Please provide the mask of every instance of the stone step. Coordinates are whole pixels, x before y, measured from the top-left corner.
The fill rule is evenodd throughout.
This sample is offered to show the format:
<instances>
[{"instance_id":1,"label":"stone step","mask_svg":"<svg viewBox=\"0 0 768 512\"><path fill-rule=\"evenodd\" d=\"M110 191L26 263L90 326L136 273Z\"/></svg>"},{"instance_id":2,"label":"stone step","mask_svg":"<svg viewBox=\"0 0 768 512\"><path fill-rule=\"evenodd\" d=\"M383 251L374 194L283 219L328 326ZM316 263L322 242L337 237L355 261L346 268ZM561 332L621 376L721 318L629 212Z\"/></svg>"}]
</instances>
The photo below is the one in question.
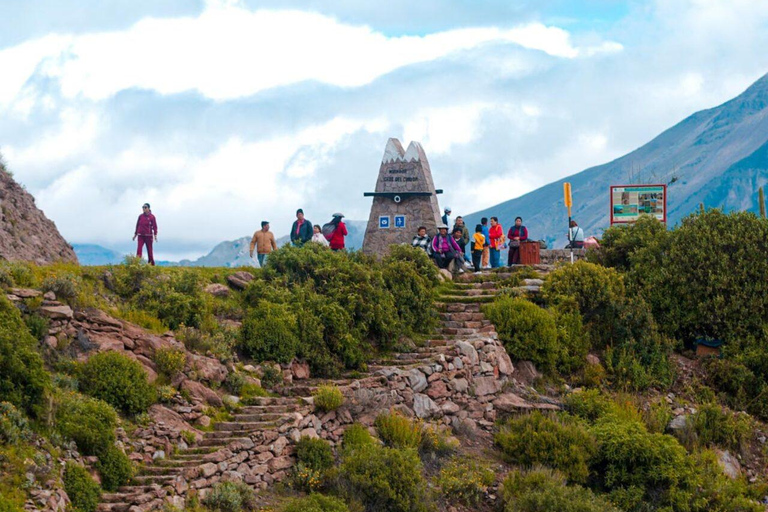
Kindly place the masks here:
<instances>
[{"instance_id":1,"label":"stone step","mask_svg":"<svg viewBox=\"0 0 768 512\"><path fill-rule=\"evenodd\" d=\"M446 312L465 312L480 313L480 303L445 302L436 302L436 306L439 311Z\"/></svg>"},{"instance_id":2,"label":"stone step","mask_svg":"<svg viewBox=\"0 0 768 512\"><path fill-rule=\"evenodd\" d=\"M456 303L467 304L476 304L489 303L496 299L496 295L473 296L455 295L441 295L438 300L443 303L451 303L458 304Z\"/></svg>"},{"instance_id":3,"label":"stone step","mask_svg":"<svg viewBox=\"0 0 768 512\"><path fill-rule=\"evenodd\" d=\"M199 445L205 447L216 447L219 449L224 447L235 441L242 441L248 438L240 437L228 437L226 438L214 438L204 439L198 443Z\"/></svg>"},{"instance_id":4,"label":"stone step","mask_svg":"<svg viewBox=\"0 0 768 512\"><path fill-rule=\"evenodd\" d=\"M157 484L162 485L169 484L176 479L176 475L137 475L132 479L136 482L142 485L153 484Z\"/></svg>"},{"instance_id":5,"label":"stone step","mask_svg":"<svg viewBox=\"0 0 768 512\"><path fill-rule=\"evenodd\" d=\"M158 485L153 485L130 485L122 486L118 487L117 492L121 494L143 494L151 492L160 490L162 488Z\"/></svg>"},{"instance_id":6,"label":"stone step","mask_svg":"<svg viewBox=\"0 0 768 512\"><path fill-rule=\"evenodd\" d=\"M181 450L177 452L174 456L174 458L181 459L198 457L204 455L217 451L219 448L215 446L196 446L198 447L189 448L185 450Z\"/></svg>"},{"instance_id":7,"label":"stone step","mask_svg":"<svg viewBox=\"0 0 768 512\"><path fill-rule=\"evenodd\" d=\"M131 502L100 502L97 507L97 512L127 512L134 504Z\"/></svg>"},{"instance_id":8,"label":"stone step","mask_svg":"<svg viewBox=\"0 0 768 512\"><path fill-rule=\"evenodd\" d=\"M261 412L262 413L239 414L234 414L234 420L238 422L274 422L286 417L290 417L290 413L283 413Z\"/></svg>"},{"instance_id":9,"label":"stone step","mask_svg":"<svg viewBox=\"0 0 768 512\"><path fill-rule=\"evenodd\" d=\"M176 458L159 460L155 461L154 464L156 466L181 468L194 467L201 464L205 462L201 456L197 456L196 458L186 459L177 460Z\"/></svg>"},{"instance_id":10,"label":"stone step","mask_svg":"<svg viewBox=\"0 0 768 512\"><path fill-rule=\"evenodd\" d=\"M241 407L238 411L239 414L248 414L271 413L287 413L299 411L300 407L296 402L292 405L253 405Z\"/></svg>"},{"instance_id":11,"label":"stone step","mask_svg":"<svg viewBox=\"0 0 768 512\"><path fill-rule=\"evenodd\" d=\"M261 430L278 427L276 422L263 421L245 422L234 421L232 422L220 422L214 425L214 428L216 432L252 431ZM209 434L214 434L215 432L206 432L204 435L206 440L209 438Z\"/></svg>"},{"instance_id":12,"label":"stone step","mask_svg":"<svg viewBox=\"0 0 768 512\"><path fill-rule=\"evenodd\" d=\"M146 466L138 469L138 475L175 475L179 474L183 471L184 467L162 466Z\"/></svg>"},{"instance_id":13,"label":"stone step","mask_svg":"<svg viewBox=\"0 0 768 512\"><path fill-rule=\"evenodd\" d=\"M255 397L250 399L251 405L248 407L257 406L296 406L300 405L295 398L292 398L280 396L278 397ZM247 407L243 407L245 410Z\"/></svg>"}]
</instances>

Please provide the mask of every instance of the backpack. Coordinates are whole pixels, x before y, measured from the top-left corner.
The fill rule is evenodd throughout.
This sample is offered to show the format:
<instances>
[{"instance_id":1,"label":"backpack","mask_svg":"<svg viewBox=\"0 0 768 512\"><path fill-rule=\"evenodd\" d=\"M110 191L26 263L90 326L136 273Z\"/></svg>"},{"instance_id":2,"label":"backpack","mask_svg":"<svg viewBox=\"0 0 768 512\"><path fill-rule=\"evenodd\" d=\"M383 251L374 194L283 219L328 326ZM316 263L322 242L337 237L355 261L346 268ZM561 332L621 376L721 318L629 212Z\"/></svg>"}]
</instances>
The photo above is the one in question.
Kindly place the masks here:
<instances>
[{"instance_id":1,"label":"backpack","mask_svg":"<svg viewBox=\"0 0 768 512\"><path fill-rule=\"evenodd\" d=\"M336 227L336 225L331 222L330 222L323 225L321 230L326 240L330 241L335 231Z\"/></svg>"}]
</instances>

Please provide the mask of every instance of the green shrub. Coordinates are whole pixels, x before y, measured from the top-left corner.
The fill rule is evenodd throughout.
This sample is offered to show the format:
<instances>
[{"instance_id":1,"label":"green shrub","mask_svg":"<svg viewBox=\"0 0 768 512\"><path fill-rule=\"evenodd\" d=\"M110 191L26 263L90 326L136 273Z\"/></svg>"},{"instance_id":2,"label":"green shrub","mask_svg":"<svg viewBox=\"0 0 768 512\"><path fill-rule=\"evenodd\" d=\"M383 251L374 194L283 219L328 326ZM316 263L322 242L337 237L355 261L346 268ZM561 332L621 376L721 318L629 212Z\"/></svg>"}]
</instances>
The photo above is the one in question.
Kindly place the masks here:
<instances>
[{"instance_id":1,"label":"green shrub","mask_svg":"<svg viewBox=\"0 0 768 512\"><path fill-rule=\"evenodd\" d=\"M117 416L114 409L108 404L97 399L70 392L63 394L59 397L55 415L55 426L64 438L72 440L77 444L79 450L86 455L99 455L105 452L114 445L116 438L115 430L117 425Z\"/></svg>"},{"instance_id":2,"label":"green shrub","mask_svg":"<svg viewBox=\"0 0 768 512\"><path fill-rule=\"evenodd\" d=\"M593 462L593 470L602 488L612 493L612 501L624 509L631 510L644 504L655 507L669 507L673 510L687 510L698 484L693 461L676 439L668 435L649 433L642 422L622 419L614 415L607 415L597 421L591 430L597 442L598 450Z\"/></svg>"},{"instance_id":3,"label":"green shrub","mask_svg":"<svg viewBox=\"0 0 768 512\"><path fill-rule=\"evenodd\" d=\"M96 354L89 359L83 366L80 373L80 382L81 388L85 393L100 399L129 415L135 415L147 410L150 405L155 402L156 396L154 388L149 384L147 376L140 363L118 352L109 351Z\"/></svg>"},{"instance_id":4,"label":"green shrub","mask_svg":"<svg viewBox=\"0 0 768 512\"><path fill-rule=\"evenodd\" d=\"M229 371L225 379L224 384L225 388L232 394L236 396L240 396L241 391L246 382L246 378L244 374L239 372L233 371Z\"/></svg>"},{"instance_id":5,"label":"green shrub","mask_svg":"<svg viewBox=\"0 0 768 512\"><path fill-rule=\"evenodd\" d=\"M427 333L436 325L437 316L434 306L434 291L437 284L437 269L424 251L407 245L395 245L390 247L390 254L383 259L383 277L388 290L393 296L399 319L407 331Z\"/></svg>"},{"instance_id":6,"label":"green shrub","mask_svg":"<svg viewBox=\"0 0 768 512\"><path fill-rule=\"evenodd\" d=\"M133 256L125 256L124 264L112 266L110 270L114 278L115 286L115 290L122 298L130 298L140 291L144 285L159 269L149 265L140 258Z\"/></svg>"},{"instance_id":7,"label":"green shrub","mask_svg":"<svg viewBox=\"0 0 768 512\"><path fill-rule=\"evenodd\" d=\"M166 404L171 403L177 394L177 390L173 386L167 385L162 385L157 387L157 398L160 403L164 403Z\"/></svg>"},{"instance_id":8,"label":"green shrub","mask_svg":"<svg viewBox=\"0 0 768 512\"><path fill-rule=\"evenodd\" d=\"M298 462L302 463L308 467L320 471L325 470L333 466L334 461L334 457L332 449L330 445L327 441L320 439L315 439L305 436L299 440L296 446L296 454Z\"/></svg>"},{"instance_id":9,"label":"green shrub","mask_svg":"<svg viewBox=\"0 0 768 512\"><path fill-rule=\"evenodd\" d=\"M21 262L5 263L9 271L11 277L15 286L22 287L32 287L35 283L34 274L30 268L30 264Z\"/></svg>"},{"instance_id":10,"label":"green shrub","mask_svg":"<svg viewBox=\"0 0 768 512\"><path fill-rule=\"evenodd\" d=\"M73 462L67 462L64 471L63 477L64 489L68 496L72 504L73 509L77 512L94 512L97 508L101 496L101 492L99 486L91 477L87 470L81 466Z\"/></svg>"},{"instance_id":11,"label":"green shrub","mask_svg":"<svg viewBox=\"0 0 768 512\"><path fill-rule=\"evenodd\" d=\"M357 422L345 430L342 439L342 446L344 453L361 447L372 446L376 444L376 441L366 428Z\"/></svg>"},{"instance_id":12,"label":"green shrub","mask_svg":"<svg viewBox=\"0 0 768 512\"><path fill-rule=\"evenodd\" d=\"M566 479L562 474L546 469L534 469L529 471L513 470L504 480L502 488L502 494L505 505L504 512L619 512L610 502L594 494L589 490L577 485L573 486L566 485Z\"/></svg>"},{"instance_id":13,"label":"green shrub","mask_svg":"<svg viewBox=\"0 0 768 512\"><path fill-rule=\"evenodd\" d=\"M314 493L302 498L297 498L290 501L279 510L282 512L350 512L345 503L339 498Z\"/></svg>"},{"instance_id":14,"label":"green shrub","mask_svg":"<svg viewBox=\"0 0 768 512\"><path fill-rule=\"evenodd\" d=\"M340 389L334 385L320 385L317 390L313 392L314 404L319 411L324 412L334 411L343 405L344 401L344 397Z\"/></svg>"},{"instance_id":15,"label":"green shrub","mask_svg":"<svg viewBox=\"0 0 768 512\"><path fill-rule=\"evenodd\" d=\"M133 300L138 307L153 313L173 330L182 325L194 327L200 327L205 313L205 303L198 285L199 277L192 271L186 271L180 274L172 276L170 280L166 279L147 280Z\"/></svg>"},{"instance_id":16,"label":"green shrub","mask_svg":"<svg viewBox=\"0 0 768 512\"><path fill-rule=\"evenodd\" d=\"M601 388L607 379L607 373L605 367L599 363L593 364L587 363L584 367L583 371L582 382L585 387L592 388Z\"/></svg>"},{"instance_id":17,"label":"green shrub","mask_svg":"<svg viewBox=\"0 0 768 512\"><path fill-rule=\"evenodd\" d=\"M203 502L211 511L218 512L238 512L242 510L252 510L255 506L255 502L254 491L248 485L241 481L228 481L215 484L208 495L204 498Z\"/></svg>"},{"instance_id":18,"label":"green shrub","mask_svg":"<svg viewBox=\"0 0 768 512\"><path fill-rule=\"evenodd\" d=\"M65 302L70 302L76 297L79 283L79 278L69 273L66 273L61 275L48 277L43 280L41 287L44 291L52 291L56 296L57 300Z\"/></svg>"},{"instance_id":19,"label":"green shrub","mask_svg":"<svg viewBox=\"0 0 768 512\"><path fill-rule=\"evenodd\" d=\"M693 417L693 427L700 443L706 446L711 445L716 445L727 449L738 450L742 448L752 432L752 422L748 415L742 414L735 414L714 403L701 405Z\"/></svg>"},{"instance_id":20,"label":"green shrub","mask_svg":"<svg viewBox=\"0 0 768 512\"><path fill-rule=\"evenodd\" d=\"M339 470L340 488L349 499L361 502L366 511L415 512L424 512L428 509L425 502L426 484L422 474L422 465L416 450L406 449L405 450L372 446L362 446L348 452L345 456Z\"/></svg>"},{"instance_id":21,"label":"green shrub","mask_svg":"<svg viewBox=\"0 0 768 512\"><path fill-rule=\"evenodd\" d=\"M273 304L262 301L257 307L249 311L244 320L241 330L240 346L245 355L257 361L275 361L281 363L289 363L296 355L299 341L297 332L298 328L296 317L285 304Z\"/></svg>"},{"instance_id":22,"label":"green shrub","mask_svg":"<svg viewBox=\"0 0 768 512\"><path fill-rule=\"evenodd\" d=\"M3 401L9 402L33 417L40 413L45 401L45 397L50 387L50 375L45 371L42 358L36 348L37 344L30 334L22 320L18 309L9 302L4 296L0 296L0 395Z\"/></svg>"},{"instance_id":23,"label":"green shrub","mask_svg":"<svg viewBox=\"0 0 768 512\"><path fill-rule=\"evenodd\" d=\"M439 456L444 456L455 452L458 448L460 444L457 439L449 435L448 431L438 425L424 425L422 431L422 438L419 451L423 454L433 454Z\"/></svg>"},{"instance_id":24,"label":"green shrub","mask_svg":"<svg viewBox=\"0 0 768 512\"><path fill-rule=\"evenodd\" d=\"M262 397L268 397L269 393L260 386L255 383L251 382L246 382L241 388L241 392L240 396L244 404L249 404L254 402L253 398Z\"/></svg>"},{"instance_id":25,"label":"green shrub","mask_svg":"<svg viewBox=\"0 0 768 512\"><path fill-rule=\"evenodd\" d=\"M97 468L101 476L102 487L104 490L114 492L121 486L128 484L133 475L133 467L129 458L115 446L110 446L107 450L99 454Z\"/></svg>"},{"instance_id":26,"label":"green shrub","mask_svg":"<svg viewBox=\"0 0 768 512\"><path fill-rule=\"evenodd\" d=\"M512 418L503 423L495 436L495 442L500 448L506 459L513 463L525 466L544 465L563 472L573 482L585 482L589 474L589 463L596 451L595 440L586 428L575 417L546 415L538 411L532 413L516 418Z\"/></svg>"},{"instance_id":27,"label":"green shrub","mask_svg":"<svg viewBox=\"0 0 768 512\"><path fill-rule=\"evenodd\" d=\"M291 475L290 482L293 488L299 491L310 493L319 491L323 485L324 477L324 471L312 468L303 463L299 462L293 469Z\"/></svg>"},{"instance_id":28,"label":"green shrub","mask_svg":"<svg viewBox=\"0 0 768 512\"><path fill-rule=\"evenodd\" d=\"M642 418L645 425L649 432L658 433L664 433L674 416L669 405L667 403L663 398L659 398L648 404L648 407L642 410Z\"/></svg>"},{"instance_id":29,"label":"green shrub","mask_svg":"<svg viewBox=\"0 0 768 512\"><path fill-rule=\"evenodd\" d=\"M27 418L10 402L0 402L0 443L15 444L29 440L32 434Z\"/></svg>"},{"instance_id":30,"label":"green shrub","mask_svg":"<svg viewBox=\"0 0 768 512\"><path fill-rule=\"evenodd\" d=\"M582 319L575 301L561 300L558 305L554 306L550 310L557 328L557 339L558 349L556 366L561 375L570 375L577 372L585 366L586 358L591 346L590 337L583 325Z\"/></svg>"},{"instance_id":31,"label":"green shrub","mask_svg":"<svg viewBox=\"0 0 768 512\"><path fill-rule=\"evenodd\" d=\"M37 314L32 314L24 316L24 321L30 333L35 340L41 341L48 335L49 329L49 323L48 319Z\"/></svg>"},{"instance_id":32,"label":"green shrub","mask_svg":"<svg viewBox=\"0 0 768 512\"><path fill-rule=\"evenodd\" d=\"M392 410L387 413L383 413L376 418L375 423L379 436L386 445L390 447L403 449L408 448L416 449L421 445L423 433L422 425L420 421L414 421L395 410Z\"/></svg>"},{"instance_id":33,"label":"green shrub","mask_svg":"<svg viewBox=\"0 0 768 512\"><path fill-rule=\"evenodd\" d=\"M613 409L613 404L610 398L602 393L598 390L588 390L580 392L575 392L568 395L565 399L565 405L568 411L573 415L591 422L595 421Z\"/></svg>"},{"instance_id":34,"label":"green shrub","mask_svg":"<svg viewBox=\"0 0 768 512\"><path fill-rule=\"evenodd\" d=\"M547 311L524 299L502 296L484 307L484 312L487 317L496 327L498 334L511 358L515 360L530 360L543 371L552 372L556 367L560 350L558 344L558 330L553 316Z\"/></svg>"},{"instance_id":35,"label":"green shrub","mask_svg":"<svg viewBox=\"0 0 768 512\"><path fill-rule=\"evenodd\" d=\"M668 242L669 233L665 225L653 217L643 215L635 223L615 225L607 229L603 233L599 250L589 252L588 257L589 261L626 272L631 270L639 264L650 261L660 265L660 260L651 256L658 255Z\"/></svg>"},{"instance_id":36,"label":"green shrub","mask_svg":"<svg viewBox=\"0 0 768 512\"><path fill-rule=\"evenodd\" d=\"M283 375L281 370L279 366L273 365L266 365L262 367L261 384L267 388L272 388L283 382Z\"/></svg>"},{"instance_id":37,"label":"green shrub","mask_svg":"<svg viewBox=\"0 0 768 512\"><path fill-rule=\"evenodd\" d=\"M23 512L23 500L13 500L9 497L7 497L0 493L0 512Z\"/></svg>"},{"instance_id":38,"label":"green shrub","mask_svg":"<svg viewBox=\"0 0 768 512\"><path fill-rule=\"evenodd\" d=\"M170 378L183 371L187 361L186 353L183 349L168 347L156 350L154 357L154 362L156 363L159 373L165 377Z\"/></svg>"},{"instance_id":39,"label":"green shrub","mask_svg":"<svg viewBox=\"0 0 768 512\"><path fill-rule=\"evenodd\" d=\"M489 486L495 482L495 473L487 466L469 459L457 458L452 460L442 468L437 480L437 484L446 498L451 501L457 501L469 506L478 506L484 498Z\"/></svg>"}]
</instances>

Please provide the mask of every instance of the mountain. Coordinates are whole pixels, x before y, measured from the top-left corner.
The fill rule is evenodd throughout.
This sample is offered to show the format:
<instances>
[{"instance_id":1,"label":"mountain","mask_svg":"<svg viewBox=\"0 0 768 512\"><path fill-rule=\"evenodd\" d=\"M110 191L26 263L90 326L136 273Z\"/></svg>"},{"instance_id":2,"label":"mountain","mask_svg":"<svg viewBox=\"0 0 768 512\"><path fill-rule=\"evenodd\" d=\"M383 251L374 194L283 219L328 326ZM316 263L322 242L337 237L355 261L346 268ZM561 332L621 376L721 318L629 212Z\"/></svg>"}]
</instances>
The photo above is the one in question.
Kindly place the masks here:
<instances>
[{"instance_id":1,"label":"mountain","mask_svg":"<svg viewBox=\"0 0 768 512\"><path fill-rule=\"evenodd\" d=\"M32 261L39 264L45 264L59 261L77 263L78 259L72 248L62 236L52 221L48 219L42 211L36 207L34 197L16 182L0 160L0 259L11 261Z\"/></svg>"},{"instance_id":2,"label":"mountain","mask_svg":"<svg viewBox=\"0 0 768 512\"><path fill-rule=\"evenodd\" d=\"M591 168L516 198L467 216L467 223L472 227L483 217L498 216L506 230L516 216L522 216L532 238L545 240L559 248L566 243L567 215L563 199L563 182L571 182L574 202L573 217L588 235L599 234L609 225L608 198L610 185L668 183L668 225L673 226L702 203L707 207L718 207L727 210L758 210L756 189L768 183L768 75L765 75L737 97L717 107L695 113L638 149L611 162Z\"/></svg>"},{"instance_id":3,"label":"mountain","mask_svg":"<svg viewBox=\"0 0 768 512\"><path fill-rule=\"evenodd\" d=\"M118 264L122 262L125 257L125 255L111 249L106 248L102 246L94 244L73 244L73 248L78 259L82 265L87 265L91 266L96 265Z\"/></svg>"}]
</instances>

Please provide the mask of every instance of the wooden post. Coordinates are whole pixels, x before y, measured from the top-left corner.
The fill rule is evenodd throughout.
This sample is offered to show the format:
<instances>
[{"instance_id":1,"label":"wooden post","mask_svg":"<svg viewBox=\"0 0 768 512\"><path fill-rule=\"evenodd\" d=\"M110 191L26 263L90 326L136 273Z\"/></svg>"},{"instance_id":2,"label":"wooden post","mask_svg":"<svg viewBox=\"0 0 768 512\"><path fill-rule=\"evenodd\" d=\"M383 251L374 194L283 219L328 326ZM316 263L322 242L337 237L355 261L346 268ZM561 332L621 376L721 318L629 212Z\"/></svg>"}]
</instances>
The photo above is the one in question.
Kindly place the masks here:
<instances>
[{"instance_id":1,"label":"wooden post","mask_svg":"<svg viewBox=\"0 0 768 512\"><path fill-rule=\"evenodd\" d=\"M758 191L759 201L759 207L760 217L763 219L767 218L766 217L766 207L763 187L760 187Z\"/></svg>"}]
</instances>

